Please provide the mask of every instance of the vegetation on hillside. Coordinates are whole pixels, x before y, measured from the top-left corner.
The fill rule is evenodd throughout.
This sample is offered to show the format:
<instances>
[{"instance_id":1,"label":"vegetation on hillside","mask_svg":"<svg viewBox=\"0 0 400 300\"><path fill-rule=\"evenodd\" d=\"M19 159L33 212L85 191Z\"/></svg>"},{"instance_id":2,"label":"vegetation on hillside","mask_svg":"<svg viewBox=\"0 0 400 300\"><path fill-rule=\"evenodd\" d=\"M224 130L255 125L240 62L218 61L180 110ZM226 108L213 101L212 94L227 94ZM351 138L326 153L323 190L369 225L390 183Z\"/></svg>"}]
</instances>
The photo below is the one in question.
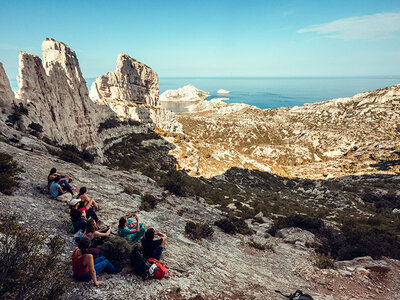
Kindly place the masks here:
<instances>
[{"instance_id":1,"label":"vegetation on hillside","mask_svg":"<svg viewBox=\"0 0 400 300\"><path fill-rule=\"evenodd\" d=\"M17 163L12 156L4 152L0 152L0 192L7 195L12 195L14 191L19 185L20 179L17 174L23 170Z\"/></svg>"}]
</instances>

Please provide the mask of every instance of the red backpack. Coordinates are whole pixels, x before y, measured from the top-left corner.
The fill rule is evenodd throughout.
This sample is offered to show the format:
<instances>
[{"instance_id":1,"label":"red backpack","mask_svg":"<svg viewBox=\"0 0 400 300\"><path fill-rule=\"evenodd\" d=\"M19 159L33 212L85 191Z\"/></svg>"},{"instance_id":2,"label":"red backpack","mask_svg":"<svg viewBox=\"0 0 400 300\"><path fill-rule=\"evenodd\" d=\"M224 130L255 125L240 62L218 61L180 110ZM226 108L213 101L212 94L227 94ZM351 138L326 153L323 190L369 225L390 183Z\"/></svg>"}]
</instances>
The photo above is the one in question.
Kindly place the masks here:
<instances>
[{"instance_id":1,"label":"red backpack","mask_svg":"<svg viewBox=\"0 0 400 300\"><path fill-rule=\"evenodd\" d=\"M165 277L166 279L170 279L170 274L169 270L165 267L164 263L160 261L153 258L149 258L148 261L152 263L156 264L157 268L156 272L153 278L158 279L162 279ZM166 276L167 274L167 278Z\"/></svg>"}]
</instances>

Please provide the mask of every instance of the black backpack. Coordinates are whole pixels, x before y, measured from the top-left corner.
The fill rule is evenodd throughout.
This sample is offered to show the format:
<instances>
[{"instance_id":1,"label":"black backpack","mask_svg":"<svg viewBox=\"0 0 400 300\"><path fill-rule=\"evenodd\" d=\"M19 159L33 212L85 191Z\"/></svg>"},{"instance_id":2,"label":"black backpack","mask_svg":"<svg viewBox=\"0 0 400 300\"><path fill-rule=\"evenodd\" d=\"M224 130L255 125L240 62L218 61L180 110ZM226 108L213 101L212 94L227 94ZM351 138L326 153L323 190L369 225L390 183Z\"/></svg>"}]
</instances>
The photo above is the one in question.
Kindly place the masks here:
<instances>
[{"instance_id":1,"label":"black backpack","mask_svg":"<svg viewBox=\"0 0 400 300\"><path fill-rule=\"evenodd\" d=\"M305 294L300 290L296 290L296 292L292 294L288 295L285 295L278 290L276 290L274 291L289 299L294 300L313 300L313 299L309 294Z\"/></svg>"},{"instance_id":2,"label":"black backpack","mask_svg":"<svg viewBox=\"0 0 400 300\"><path fill-rule=\"evenodd\" d=\"M149 269L153 265L144 258L142 250L137 246L135 246L132 251L131 254L131 264L133 268L136 275L140 276L145 280L149 278L150 276Z\"/></svg>"}]
</instances>

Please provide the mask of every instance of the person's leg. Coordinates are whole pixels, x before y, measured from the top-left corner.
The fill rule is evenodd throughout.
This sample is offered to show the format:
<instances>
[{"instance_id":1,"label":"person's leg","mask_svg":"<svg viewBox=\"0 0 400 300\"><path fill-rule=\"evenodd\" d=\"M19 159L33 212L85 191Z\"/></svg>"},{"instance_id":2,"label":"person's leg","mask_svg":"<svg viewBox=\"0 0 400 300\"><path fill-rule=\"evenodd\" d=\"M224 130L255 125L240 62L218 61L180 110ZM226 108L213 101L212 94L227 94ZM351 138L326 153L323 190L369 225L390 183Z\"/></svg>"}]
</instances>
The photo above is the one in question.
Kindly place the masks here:
<instances>
[{"instance_id":1,"label":"person's leg","mask_svg":"<svg viewBox=\"0 0 400 300\"><path fill-rule=\"evenodd\" d=\"M60 184L63 188L63 189L72 194L73 194L72 188L70 184L69 184L67 180L64 180L60 182Z\"/></svg>"},{"instance_id":2,"label":"person's leg","mask_svg":"<svg viewBox=\"0 0 400 300\"><path fill-rule=\"evenodd\" d=\"M146 230L146 228L142 226L144 225L141 223L138 224L140 225L139 228L140 228L139 232L132 234L131 235L131 239L133 243L134 243L140 240L140 239L144 234Z\"/></svg>"},{"instance_id":3,"label":"person's leg","mask_svg":"<svg viewBox=\"0 0 400 300\"><path fill-rule=\"evenodd\" d=\"M100 263L101 262L105 260L107 258L104 256L100 256L98 257L94 260L94 264Z\"/></svg>"},{"instance_id":4,"label":"person's leg","mask_svg":"<svg viewBox=\"0 0 400 300\"><path fill-rule=\"evenodd\" d=\"M87 210L86 213L87 217L91 217L95 222L98 222L99 219L98 219L97 215L92 208L91 208Z\"/></svg>"},{"instance_id":5,"label":"person's leg","mask_svg":"<svg viewBox=\"0 0 400 300\"><path fill-rule=\"evenodd\" d=\"M94 268L95 266L96 274L100 274L103 270L107 272L108 273L114 273L115 271L115 267L104 257L105 258L103 260L98 263L95 263ZM99 257L98 259L103 258L103 257Z\"/></svg>"},{"instance_id":6,"label":"person's leg","mask_svg":"<svg viewBox=\"0 0 400 300\"><path fill-rule=\"evenodd\" d=\"M160 246L153 250L153 258L156 258L154 259L160 260L161 258L162 253L163 251L163 247Z\"/></svg>"}]
</instances>

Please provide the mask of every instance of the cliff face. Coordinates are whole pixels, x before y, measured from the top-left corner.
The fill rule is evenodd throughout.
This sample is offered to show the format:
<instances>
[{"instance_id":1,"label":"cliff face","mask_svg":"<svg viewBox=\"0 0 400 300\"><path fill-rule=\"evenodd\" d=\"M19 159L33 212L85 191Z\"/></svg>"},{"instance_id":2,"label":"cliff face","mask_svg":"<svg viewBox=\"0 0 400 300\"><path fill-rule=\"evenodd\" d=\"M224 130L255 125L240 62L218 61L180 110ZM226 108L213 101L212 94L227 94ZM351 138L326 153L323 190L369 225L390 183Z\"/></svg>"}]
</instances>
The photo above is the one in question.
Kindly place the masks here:
<instances>
[{"instance_id":1,"label":"cliff face","mask_svg":"<svg viewBox=\"0 0 400 300\"><path fill-rule=\"evenodd\" d=\"M3 67L2 63L0 63L0 107L3 107L11 104L14 98L14 94L12 90L7 76Z\"/></svg>"},{"instance_id":2,"label":"cliff face","mask_svg":"<svg viewBox=\"0 0 400 300\"><path fill-rule=\"evenodd\" d=\"M105 76L99 76L91 86L91 89L89 94L91 99L94 103L107 105L117 114L119 118L127 118L147 124L153 127L156 126L167 131L182 132L182 126L175 118L175 114L159 106L158 85L158 77L157 73L147 66L124 54L120 53L117 59L116 72L110 72Z\"/></svg>"},{"instance_id":3,"label":"cliff face","mask_svg":"<svg viewBox=\"0 0 400 300\"><path fill-rule=\"evenodd\" d=\"M115 99L132 102L138 104L147 104L153 106L158 106L159 101L158 74L149 67L141 63L125 54L120 53L117 59L116 68L116 72L110 72L105 76L99 76L91 87L90 96L93 101L100 103L109 99Z\"/></svg>"},{"instance_id":4,"label":"cliff face","mask_svg":"<svg viewBox=\"0 0 400 300\"><path fill-rule=\"evenodd\" d=\"M105 118L112 116L112 112L105 107L97 106L89 99L87 87L82 75L75 52L64 44L53 40L45 40L42 45L44 65L38 56L21 51L19 59L19 74L18 79L19 89L16 93L16 98L28 104L30 121L41 124L43 128L43 134L61 144L74 144L80 149L94 148L99 149L102 143L101 139L97 133L98 124Z\"/></svg>"}]
</instances>

